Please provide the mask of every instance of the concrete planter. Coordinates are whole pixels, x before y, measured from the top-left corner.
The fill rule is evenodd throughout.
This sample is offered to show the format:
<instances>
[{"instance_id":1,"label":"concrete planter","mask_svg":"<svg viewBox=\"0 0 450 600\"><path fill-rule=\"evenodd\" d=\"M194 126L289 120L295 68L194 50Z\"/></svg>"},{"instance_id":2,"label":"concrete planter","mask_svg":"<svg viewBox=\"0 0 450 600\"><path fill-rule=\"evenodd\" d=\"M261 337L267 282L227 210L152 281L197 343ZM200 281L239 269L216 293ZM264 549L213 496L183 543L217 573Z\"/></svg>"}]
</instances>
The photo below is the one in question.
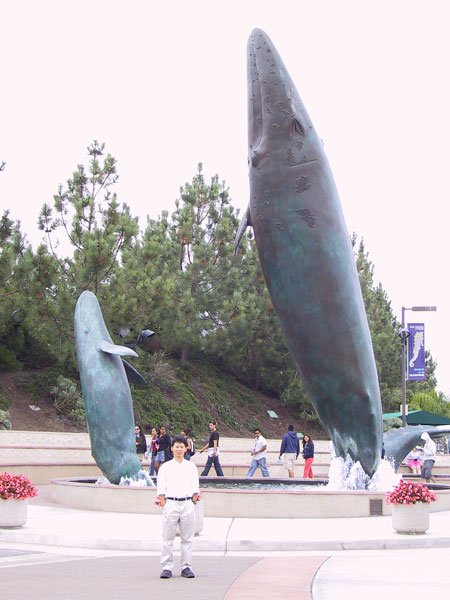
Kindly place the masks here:
<instances>
[{"instance_id":1,"label":"concrete planter","mask_svg":"<svg viewBox=\"0 0 450 600\"><path fill-rule=\"evenodd\" d=\"M6 499L0 499L0 527L4 528L15 527L21 527L26 523L27 517L27 509L28 501L26 500Z\"/></svg>"},{"instance_id":2,"label":"concrete planter","mask_svg":"<svg viewBox=\"0 0 450 600\"><path fill-rule=\"evenodd\" d=\"M430 507L428 503L418 502L417 503L408 505L404 504L392 504L392 524L397 533L404 534L423 534L429 529L429 517Z\"/></svg>"}]
</instances>

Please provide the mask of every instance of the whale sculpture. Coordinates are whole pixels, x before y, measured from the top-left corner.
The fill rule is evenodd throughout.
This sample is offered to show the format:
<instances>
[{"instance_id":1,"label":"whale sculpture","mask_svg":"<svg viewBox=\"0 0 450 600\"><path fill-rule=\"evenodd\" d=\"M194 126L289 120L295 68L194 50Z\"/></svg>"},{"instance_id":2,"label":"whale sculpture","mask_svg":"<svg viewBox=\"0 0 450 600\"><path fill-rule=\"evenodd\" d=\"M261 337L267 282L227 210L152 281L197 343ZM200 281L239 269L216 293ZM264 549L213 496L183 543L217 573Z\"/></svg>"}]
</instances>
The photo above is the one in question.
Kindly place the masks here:
<instances>
[{"instance_id":1,"label":"whale sculpture","mask_svg":"<svg viewBox=\"0 0 450 600\"><path fill-rule=\"evenodd\" d=\"M385 455L386 459L392 464L396 472L401 463L410 451L416 446L420 444L422 433L427 432L431 438L450 432L450 427L438 428L427 425L418 425L414 426L408 426L390 430L384 434L383 441L384 439Z\"/></svg>"},{"instance_id":2,"label":"whale sculpture","mask_svg":"<svg viewBox=\"0 0 450 600\"><path fill-rule=\"evenodd\" d=\"M130 365L121 360L121 356L138 356L135 351L127 347L114 344L105 325L97 297L91 291L84 291L78 299L75 310L74 323L76 347L81 383L93 457L104 475L112 483L118 484L122 477L134 478L142 468L137 457L134 428L134 419L131 394L126 373L126 368L135 382L142 384L146 380Z\"/></svg>"},{"instance_id":3,"label":"whale sculpture","mask_svg":"<svg viewBox=\"0 0 450 600\"><path fill-rule=\"evenodd\" d=\"M288 347L303 381L305 388L323 426L331 438L338 456L350 455L354 462L358 461L370 477L375 472L381 456L382 434L381 403L376 367L368 324L350 240L332 174L320 140L281 58L268 36L262 30L254 29L248 41L248 136L250 191L250 204L239 226L235 242L235 253L248 224L253 227L257 249L265 280Z\"/></svg>"}]
</instances>

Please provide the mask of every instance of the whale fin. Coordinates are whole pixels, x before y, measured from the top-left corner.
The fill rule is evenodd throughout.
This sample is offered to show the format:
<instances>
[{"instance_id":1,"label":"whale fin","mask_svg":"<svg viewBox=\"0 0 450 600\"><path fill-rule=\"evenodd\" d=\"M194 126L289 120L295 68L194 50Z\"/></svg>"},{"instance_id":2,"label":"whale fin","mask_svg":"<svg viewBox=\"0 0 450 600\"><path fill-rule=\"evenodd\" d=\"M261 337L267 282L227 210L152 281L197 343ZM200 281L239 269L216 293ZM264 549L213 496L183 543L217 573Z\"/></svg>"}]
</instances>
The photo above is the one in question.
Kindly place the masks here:
<instances>
[{"instance_id":1,"label":"whale fin","mask_svg":"<svg viewBox=\"0 0 450 600\"><path fill-rule=\"evenodd\" d=\"M252 226L250 212L250 207L248 206L241 220L235 237L234 248L234 256L237 256L238 250L240 243L245 231L248 226Z\"/></svg>"},{"instance_id":2,"label":"whale fin","mask_svg":"<svg viewBox=\"0 0 450 600\"><path fill-rule=\"evenodd\" d=\"M142 387L148 385L148 383L145 379L133 366L123 359L122 360L129 383L131 383L137 386Z\"/></svg>"},{"instance_id":3,"label":"whale fin","mask_svg":"<svg viewBox=\"0 0 450 600\"><path fill-rule=\"evenodd\" d=\"M130 348L124 346L116 345L105 340L102 340L97 344L96 349L105 353L123 356L129 356L138 357L138 355L135 351Z\"/></svg>"}]
</instances>

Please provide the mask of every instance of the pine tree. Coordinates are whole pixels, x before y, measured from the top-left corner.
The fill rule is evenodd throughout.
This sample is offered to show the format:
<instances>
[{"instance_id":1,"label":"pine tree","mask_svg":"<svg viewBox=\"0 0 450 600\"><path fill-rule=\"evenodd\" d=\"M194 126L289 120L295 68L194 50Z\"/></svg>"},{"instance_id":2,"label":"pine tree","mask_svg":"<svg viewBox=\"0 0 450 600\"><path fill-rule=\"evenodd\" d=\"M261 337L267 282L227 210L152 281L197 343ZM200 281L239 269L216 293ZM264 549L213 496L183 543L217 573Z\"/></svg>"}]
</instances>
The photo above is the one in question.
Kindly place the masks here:
<instances>
[{"instance_id":1,"label":"pine tree","mask_svg":"<svg viewBox=\"0 0 450 600\"><path fill-rule=\"evenodd\" d=\"M374 267L365 248L363 239L361 239L356 257L356 262L374 350L378 373L382 401L383 411L388 412L398 411L401 401L401 346L398 336L400 325L392 311L391 304L381 284L374 286ZM427 382L410 382L408 386L410 395L417 389L434 390L436 383L435 372L435 363L427 352ZM353 245L357 244L355 234L352 239Z\"/></svg>"},{"instance_id":2,"label":"pine tree","mask_svg":"<svg viewBox=\"0 0 450 600\"><path fill-rule=\"evenodd\" d=\"M52 332L46 329L42 322L42 313L46 296L52 289L55 280L56 266L55 260L42 245L34 252L21 231L19 222L14 223L9 217L9 212L5 211L0 221L0 368L16 368L20 366L18 360L33 366L48 364L54 357L50 340Z\"/></svg>"},{"instance_id":3,"label":"pine tree","mask_svg":"<svg viewBox=\"0 0 450 600\"><path fill-rule=\"evenodd\" d=\"M186 183L180 190L180 197L176 202L176 210L169 216L166 211L156 220L148 222L140 252L144 264L151 262L150 270L155 273L154 279L143 284L149 297L158 297L164 304L156 308L154 314L160 327L161 340L165 347L180 355L182 363L187 363L192 352L197 353L205 348L208 336L223 326L220 320L220 304L225 300L217 293L223 281L228 275L233 265L232 243L238 220L230 204L228 190L224 182L220 183L217 174L208 186L205 182L200 163L197 172L190 183Z\"/></svg>"},{"instance_id":4,"label":"pine tree","mask_svg":"<svg viewBox=\"0 0 450 600\"><path fill-rule=\"evenodd\" d=\"M138 233L137 218L133 218L127 205L119 206L116 194L111 189L118 179L115 159L109 153L102 159L105 145L95 141L88 147L89 163L88 168L79 164L71 179L67 181L66 189L61 185L54 199L53 210L47 203L43 206L39 218L39 229L47 232L49 248L55 250L52 234L58 229L62 227L72 247L73 257L61 261L62 275L66 277L70 286L77 292L88 289L97 294L102 284L107 283L118 266L122 250L133 242Z\"/></svg>"}]
</instances>

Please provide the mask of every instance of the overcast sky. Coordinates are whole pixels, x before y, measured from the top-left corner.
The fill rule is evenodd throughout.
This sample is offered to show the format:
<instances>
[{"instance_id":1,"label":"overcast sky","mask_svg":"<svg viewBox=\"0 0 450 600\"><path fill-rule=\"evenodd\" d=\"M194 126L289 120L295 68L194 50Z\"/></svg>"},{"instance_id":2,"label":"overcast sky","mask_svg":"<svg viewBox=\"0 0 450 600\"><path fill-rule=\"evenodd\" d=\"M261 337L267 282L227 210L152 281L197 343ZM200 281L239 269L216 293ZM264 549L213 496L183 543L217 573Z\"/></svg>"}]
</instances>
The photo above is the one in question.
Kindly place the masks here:
<instances>
[{"instance_id":1,"label":"overcast sky","mask_svg":"<svg viewBox=\"0 0 450 600\"><path fill-rule=\"evenodd\" d=\"M272 38L292 77L322 140L336 181L349 231L362 236L375 267L375 279L383 284L399 320L402 306L437 305L437 313L405 313L409 322L426 322L425 343L438 363L438 389L450 394L450 309L448 292L450 91L449 86L450 39L449 30L450 5L447 1L379 0L292 0L247 0L237 3L195 0L186 1L44 0L0 1L1 110L0 159L8 163L0 178L0 209L9 208L35 247L41 237L36 224L40 209L86 158L86 147L95 139L106 143L106 149L118 160L119 200L128 204L144 228L147 214L155 218L164 208L172 210L181 185L191 179L200 160L208 178L216 173L229 185L233 205L243 210L248 202L246 76L246 43L252 28L261 27Z\"/></svg>"}]
</instances>

